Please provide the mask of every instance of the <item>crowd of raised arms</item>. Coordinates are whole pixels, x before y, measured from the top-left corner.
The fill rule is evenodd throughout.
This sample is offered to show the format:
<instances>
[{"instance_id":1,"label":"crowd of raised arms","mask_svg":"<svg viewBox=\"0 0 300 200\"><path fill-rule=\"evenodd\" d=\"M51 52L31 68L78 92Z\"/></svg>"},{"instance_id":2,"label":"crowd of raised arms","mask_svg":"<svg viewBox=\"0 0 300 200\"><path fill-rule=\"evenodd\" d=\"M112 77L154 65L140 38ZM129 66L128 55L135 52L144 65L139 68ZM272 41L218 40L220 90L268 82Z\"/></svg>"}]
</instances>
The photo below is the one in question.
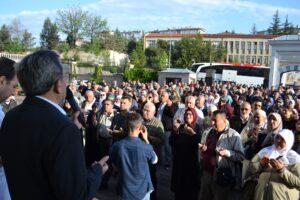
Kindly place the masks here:
<instances>
[{"instance_id":1,"label":"crowd of raised arms","mask_svg":"<svg viewBox=\"0 0 300 200\"><path fill-rule=\"evenodd\" d=\"M81 122L83 127L83 143L85 147L85 155L87 168L104 156L109 155L109 169L102 178L101 189L109 188L110 178L115 173L118 177L117 193L123 199L157 199L157 170L157 169L171 170L171 190L174 194L176 200L247 199L291 199L298 200L300 187L300 118L300 89L286 86L267 88L226 83L214 83L210 86L202 82L189 84L178 82L161 85L155 82L141 83L139 81L108 84L104 81L97 83L90 81L78 81L74 79L68 86L72 92L77 103L81 107L85 123ZM70 117L74 113L67 100L62 107ZM9 109L13 99L11 98L3 103L3 107Z\"/></svg>"}]
</instances>

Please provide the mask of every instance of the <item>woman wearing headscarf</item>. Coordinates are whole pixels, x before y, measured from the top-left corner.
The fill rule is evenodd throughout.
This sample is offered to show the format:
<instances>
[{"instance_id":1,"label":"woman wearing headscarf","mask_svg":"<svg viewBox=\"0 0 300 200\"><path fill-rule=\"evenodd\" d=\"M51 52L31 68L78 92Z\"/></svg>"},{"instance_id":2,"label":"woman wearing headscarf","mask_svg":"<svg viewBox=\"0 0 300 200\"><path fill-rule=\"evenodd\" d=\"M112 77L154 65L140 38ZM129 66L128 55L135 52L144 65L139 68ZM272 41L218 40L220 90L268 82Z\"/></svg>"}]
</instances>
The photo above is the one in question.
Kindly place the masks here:
<instances>
[{"instance_id":1,"label":"woman wearing headscarf","mask_svg":"<svg viewBox=\"0 0 300 200\"><path fill-rule=\"evenodd\" d=\"M197 200L200 187L200 173L199 169L198 148L198 143L201 141L200 126L196 123L197 119L197 115L196 110L192 108L188 108L184 114L184 124L175 123L174 133L171 136L170 140L170 144L173 149L173 165L171 185L171 189L175 194L175 200Z\"/></svg>"},{"instance_id":2,"label":"woman wearing headscarf","mask_svg":"<svg viewBox=\"0 0 300 200\"><path fill-rule=\"evenodd\" d=\"M265 131L266 135L264 136L266 136L261 145L262 147L266 147L271 145L274 144L274 139L277 134L282 130L282 119L280 114L276 113L270 113L268 117L268 126L266 132Z\"/></svg>"},{"instance_id":3,"label":"woman wearing headscarf","mask_svg":"<svg viewBox=\"0 0 300 200\"><path fill-rule=\"evenodd\" d=\"M293 145L294 141L294 135L292 131L285 129L283 129L276 135L275 140L273 145L265 148L260 151L251 161L249 169L249 176L258 176L258 182L255 188L254 200L260 200L299 200L300 180L300 155L291 149Z\"/></svg>"}]
</instances>

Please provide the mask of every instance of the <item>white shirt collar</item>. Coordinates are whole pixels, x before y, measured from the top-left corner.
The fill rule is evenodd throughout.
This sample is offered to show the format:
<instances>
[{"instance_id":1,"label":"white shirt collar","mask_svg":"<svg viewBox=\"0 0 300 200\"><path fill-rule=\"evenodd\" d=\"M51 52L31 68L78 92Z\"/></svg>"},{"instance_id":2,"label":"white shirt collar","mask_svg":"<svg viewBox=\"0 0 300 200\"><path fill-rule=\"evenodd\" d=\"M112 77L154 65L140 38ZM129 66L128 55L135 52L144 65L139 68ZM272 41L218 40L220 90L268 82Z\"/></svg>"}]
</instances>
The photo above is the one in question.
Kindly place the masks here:
<instances>
[{"instance_id":1,"label":"white shirt collar","mask_svg":"<svg viewBox=\"0 0 300 200\"><path fill-rule=\"evenodd\" d=\"M43 100L44 100L52 105L57 109L64 115L66 115L66 112L62 109L64 108L62 108L57 104L48 99L41 96L35 96L37 97Z\"/></svg>"}]
</instances>

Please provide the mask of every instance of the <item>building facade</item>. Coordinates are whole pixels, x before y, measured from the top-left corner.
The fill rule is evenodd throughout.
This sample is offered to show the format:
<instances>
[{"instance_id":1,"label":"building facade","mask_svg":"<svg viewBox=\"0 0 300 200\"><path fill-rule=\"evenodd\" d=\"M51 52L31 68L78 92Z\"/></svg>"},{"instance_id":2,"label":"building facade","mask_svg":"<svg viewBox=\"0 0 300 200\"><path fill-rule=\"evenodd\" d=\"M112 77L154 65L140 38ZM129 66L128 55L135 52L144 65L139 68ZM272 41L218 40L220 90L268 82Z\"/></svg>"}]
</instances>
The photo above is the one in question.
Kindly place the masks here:
<instances>
[{"instance_id":1,"label":"building facade","mask_svg":"<svg viewBox=\"0 0 300 200\"><path fill-rule=\"evenodd\" d=\"M269 45L269 40L277 37L273 35L262 35L240 34L235 34L227 33L225 34L201 34L204 42L211 41L214 46L222 45L226 48L227 52L226 59L222 62L237 63L257 64L260 65L269 66L271 59L271 49ZM173 44L177 41L181 40L184 37L195 38L198 34L177 34L155 33L151 32L144 35L144 48L156 46L159 40L163 40L169 42ZM194 62L199 62L198 60Z\"/></svg>"},{"instance_id":2,"label":"building facade","mask_svg":"<svg viewBox=\"0 0 300 200\"><path fill-rule=\"evenodd\" d=\"M269 87L273 86L277 87L281 84L286 85L290 85L300 87L300 35L290 35L286 36L282 36L269 41L273 49L272 54L272 63L270 68L269 83Z\"/></svg>"}]
</instances>

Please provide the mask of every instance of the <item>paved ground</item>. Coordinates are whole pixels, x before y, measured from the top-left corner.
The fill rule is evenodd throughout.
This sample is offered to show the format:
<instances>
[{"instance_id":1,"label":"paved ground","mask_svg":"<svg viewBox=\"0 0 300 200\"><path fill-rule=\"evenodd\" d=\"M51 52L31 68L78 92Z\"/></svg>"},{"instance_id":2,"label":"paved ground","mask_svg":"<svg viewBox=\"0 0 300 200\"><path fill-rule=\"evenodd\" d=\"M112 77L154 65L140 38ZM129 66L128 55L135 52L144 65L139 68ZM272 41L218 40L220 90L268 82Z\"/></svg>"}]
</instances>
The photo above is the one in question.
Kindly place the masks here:
<instances>
[{"instance_id":1,"label":"paved ground","mask_svg":"<svg viewBox=\"0 0 300 200\"><path fill-rule=\"evenodd\" d=\"M158 167L157 171L158 183L158 200L172 200L174 199L173 194L170 190L170 189L171 169L167 170L161 167ZM117 179L116 177L112 177L109 183L109 188L106 190L101 190L98 194L97 198L100 200L119 200L118 196L115 194L115 190Z\"/></svg>"}]
</instances>

